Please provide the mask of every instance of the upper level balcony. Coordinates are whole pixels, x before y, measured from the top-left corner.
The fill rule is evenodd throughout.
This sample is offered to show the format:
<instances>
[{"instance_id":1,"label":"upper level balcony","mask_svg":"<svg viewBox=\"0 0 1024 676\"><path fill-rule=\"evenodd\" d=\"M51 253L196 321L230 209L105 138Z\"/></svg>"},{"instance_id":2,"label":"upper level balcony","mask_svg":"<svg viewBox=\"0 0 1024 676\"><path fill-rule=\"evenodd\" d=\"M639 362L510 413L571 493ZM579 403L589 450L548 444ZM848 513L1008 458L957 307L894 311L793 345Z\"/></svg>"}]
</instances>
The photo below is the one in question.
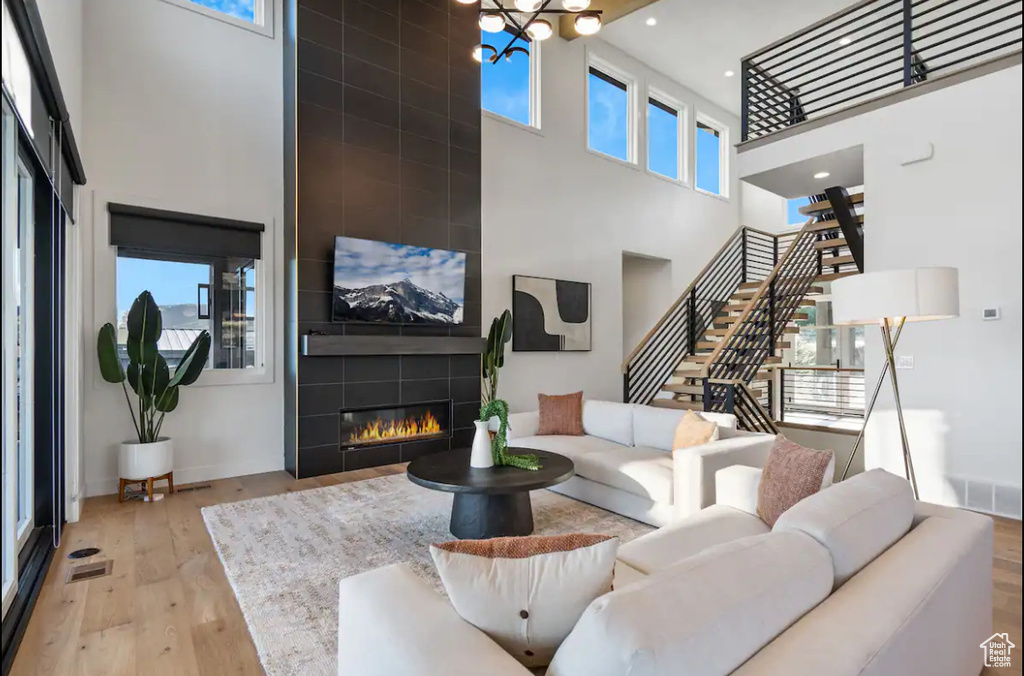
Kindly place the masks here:
<instances>
[{"instance_id":1,"label":"upper level balcony","mask_svg":"<svg viewBox=\"0 0 1024 676\"><path fill-rule=\"evenodd\" d=\"M864 0L750 54L742 60L742 146L760 145L759 140L775 139L895 101L978 74L1021 62L1022 24L1022 1L1016 0Z\"/></svg>"}]
</instances>

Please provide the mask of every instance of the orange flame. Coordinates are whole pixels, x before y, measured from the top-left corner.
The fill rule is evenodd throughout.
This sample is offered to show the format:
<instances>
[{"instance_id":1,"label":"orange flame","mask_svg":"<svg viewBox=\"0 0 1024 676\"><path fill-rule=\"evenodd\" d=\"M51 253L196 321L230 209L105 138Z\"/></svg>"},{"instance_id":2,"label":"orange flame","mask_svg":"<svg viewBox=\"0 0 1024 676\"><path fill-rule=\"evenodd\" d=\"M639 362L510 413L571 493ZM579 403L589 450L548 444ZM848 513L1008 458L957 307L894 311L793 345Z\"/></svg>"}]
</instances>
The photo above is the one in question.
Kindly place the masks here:
<instances>
[{"instance_id":1,"label":"orange flame","mask_svg":"<svg viewBox=\"0 0 1024 676\"><path fill-rule=\"evenodd\" d=\"M387 440L426 436L440 434L442 431L440 423L430 411L417 419L410 419L385 421L379 417L375 420L367 423L351 432L350 437L350 442L377 442Z\"/></svg>"}]
</instances>

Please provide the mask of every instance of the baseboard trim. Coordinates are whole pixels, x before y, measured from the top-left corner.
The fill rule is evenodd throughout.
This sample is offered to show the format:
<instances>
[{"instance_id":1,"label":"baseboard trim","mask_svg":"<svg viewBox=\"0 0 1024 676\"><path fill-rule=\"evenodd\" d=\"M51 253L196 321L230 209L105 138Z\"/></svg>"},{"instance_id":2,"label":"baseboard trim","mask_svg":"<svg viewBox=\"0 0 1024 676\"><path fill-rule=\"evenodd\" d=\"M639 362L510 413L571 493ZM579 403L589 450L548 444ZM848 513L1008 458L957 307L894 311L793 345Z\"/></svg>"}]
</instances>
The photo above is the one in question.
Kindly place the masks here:
<instances>
[{"instance_id":1,"label":"baseboard trim","mask_svg":"<svg viewBox=\"0 0 1024 676\"><path fill-rule=\"evenodd\" d=\"M174 476L176 485L181 485L249 475L284 470L284 457L276 454L272 457L251 459L225 464L174 469ZM87 479L85 483L85 497L93 497L116 494L118 490L119 480L118 476L94 479Z\"/></svg>"}]
</instances>

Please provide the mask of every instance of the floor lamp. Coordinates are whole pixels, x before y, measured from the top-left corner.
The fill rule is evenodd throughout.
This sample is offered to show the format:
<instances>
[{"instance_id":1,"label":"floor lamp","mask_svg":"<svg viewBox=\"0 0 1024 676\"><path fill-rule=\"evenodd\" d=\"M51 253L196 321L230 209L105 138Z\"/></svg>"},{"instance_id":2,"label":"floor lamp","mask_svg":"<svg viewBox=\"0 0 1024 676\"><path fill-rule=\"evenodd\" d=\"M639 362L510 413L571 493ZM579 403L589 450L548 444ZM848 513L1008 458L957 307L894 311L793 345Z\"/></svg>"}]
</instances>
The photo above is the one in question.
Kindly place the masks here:
<instances>
[{"instance_id":1,"label":"floor lamp","mask_svg":"<svg viewBox=\"0 0 1024 676\"><path fill-rule=\"evenodd\" d=\"M905 323L953 318L959 316L958 272L956 268L935 267L871 272L843 278L832 283L831 288L833 323L837 325L879 325L886 360L865 413L864 425L856 441L842 476L845 479L864 436L864 432L882 386L887 374L891 382L900 431L905 473L912 485L915 497L920 498L904 420L895 361L895 348Z\"/></svg>"}]
</instances>

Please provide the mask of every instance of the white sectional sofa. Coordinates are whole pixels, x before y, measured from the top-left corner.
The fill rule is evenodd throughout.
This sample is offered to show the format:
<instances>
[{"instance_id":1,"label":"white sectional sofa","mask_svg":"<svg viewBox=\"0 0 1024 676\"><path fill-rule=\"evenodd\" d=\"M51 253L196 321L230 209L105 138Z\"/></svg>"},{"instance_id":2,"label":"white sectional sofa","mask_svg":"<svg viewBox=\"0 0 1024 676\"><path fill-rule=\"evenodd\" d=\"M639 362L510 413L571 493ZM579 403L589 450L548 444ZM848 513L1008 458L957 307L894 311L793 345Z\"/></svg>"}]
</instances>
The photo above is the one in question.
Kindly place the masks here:
<instances>
[{"instance_id":1,"label":"white sectional sofa","mask_svg":"<svg viewBox=\"0 0 1024 676\"><path fill-rule=\"evenodd\" d=\"M876 469L818 492L785 512L772 530L752 513L760 471L747 467L731 467L718 473L718 504L620 547L615 574L615 590L594 600L555 654L546 676L791 676L802 675L855 676L971 676L980 673L984 658L978 645L992 634L992 520L978 514L915 502L906 480ZM475 627L460 619L450 604L401 564L341 580L338 676L530 676L530 672Z\"/></svg>"},{"instance_id":2,"label":"white sectional sofa","mask_svg":"<svg viewBox=\"0 0 1024 676\"><path fill-rule=\"evenodd\" d=\"M696 512L715 502L715 471L732 464L763 467L775 437L736 429L736 418L729 414L701 413L705 418L718 422L720 439L714 442L673 452L673 443L676 427L686 411L586 399L583 406L583 436L536 436L540 416L536 411L509 415L509 446L555 452L573 459L576 474L572 479L549 489L654 526L664 526L676 519Z\"/></svg>"}]
</instances>

